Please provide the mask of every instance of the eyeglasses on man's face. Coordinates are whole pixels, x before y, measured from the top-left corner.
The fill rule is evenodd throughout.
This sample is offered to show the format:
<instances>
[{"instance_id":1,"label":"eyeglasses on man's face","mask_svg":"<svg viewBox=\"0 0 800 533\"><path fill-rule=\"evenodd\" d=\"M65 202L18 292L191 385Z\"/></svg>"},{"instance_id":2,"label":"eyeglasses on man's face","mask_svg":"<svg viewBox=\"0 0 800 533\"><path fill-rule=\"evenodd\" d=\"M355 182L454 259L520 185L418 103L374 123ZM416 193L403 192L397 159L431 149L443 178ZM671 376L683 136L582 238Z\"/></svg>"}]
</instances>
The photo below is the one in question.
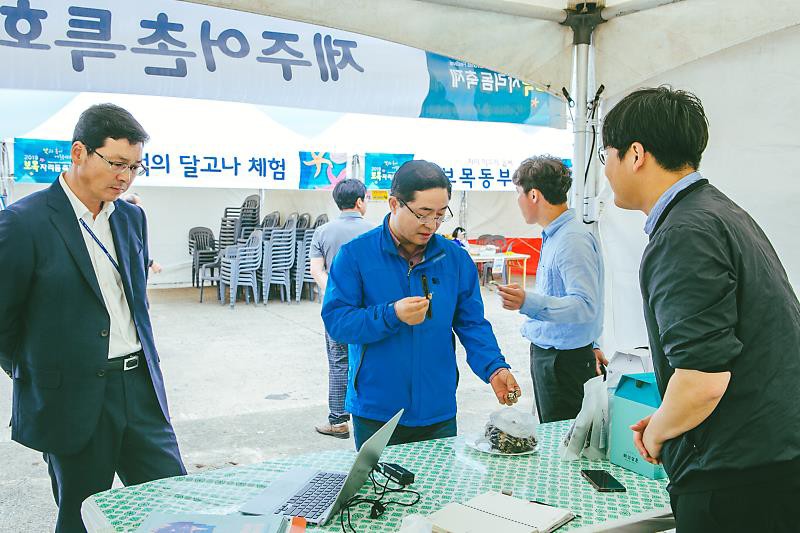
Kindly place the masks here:
<instances>
[{"instance_id":1,"label":"eyeglasses on man's face","mask_svg":"<svg viewBox=\"0 0 800 533\"><path fill-rule=\"evenodd\" d=\"M401 200L398 200L401 205L409 210L417 219L419 223L424 224L428 224L433 223L440 224L448 221L453 218L453 214L448 205L446 208L447 212L442 215L436 216L428 214L429 215L421 215L417 213L405 202Z\"/></svg>"},{"instance_id":2,"label":"eyeglasses on man's face","mask_svg":"<svg viewBox=\"0 0 800 533\"><path fill-rule=\"evenodd\" d=\"M607 148L605 147L599 147L598 150L598 156L600 163L604 165L606 164L607 153Z\"/></svg>"},{"instance_id":3,"label":"eyeglasses on man's face","mask_svg":"<svg viewBox=\"0 0 800 533\"><path fill-rule=\"evenodd\" d=\"M141 176L147 173L148 169L144 165L138 164L129 165L127 162L121 162L111 161L95 150L89 152L95 154L107 163L115 174L119 174L129 172L131 176Z\"/></svg>"}]
</instances>

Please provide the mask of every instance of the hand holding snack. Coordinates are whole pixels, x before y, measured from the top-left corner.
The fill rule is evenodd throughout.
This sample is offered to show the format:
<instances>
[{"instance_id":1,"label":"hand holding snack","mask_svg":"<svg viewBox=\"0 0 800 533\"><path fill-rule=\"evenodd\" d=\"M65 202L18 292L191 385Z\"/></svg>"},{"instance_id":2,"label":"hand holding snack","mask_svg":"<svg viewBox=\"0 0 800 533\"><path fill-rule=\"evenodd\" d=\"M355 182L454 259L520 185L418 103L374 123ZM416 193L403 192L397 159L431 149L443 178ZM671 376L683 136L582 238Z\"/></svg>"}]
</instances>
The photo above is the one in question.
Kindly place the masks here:
<instances>
[{"instance_id":1,"label":"hand holding snack","mask_svg":"<svg viewBox=\"0 0 800 533\"><path fill-rule=\"evenodd\" d=\"M512 373L506 367L500 370L490 379L490 383L499 402L504 405L512 405L517 402L521 395L521 391Z\"/></svg>"},{"instance_id":2,"label":"hand holding snack","mask_svg":"<svg viewBox=\"0 0 800 533\"><path fill-rule=\"evenodd\" d=\"M525 291L516 283L505 285L497 285L498 292L503 302L504 309L513 310L519 310L525 302Z\"/></svg>"}]
</instances>

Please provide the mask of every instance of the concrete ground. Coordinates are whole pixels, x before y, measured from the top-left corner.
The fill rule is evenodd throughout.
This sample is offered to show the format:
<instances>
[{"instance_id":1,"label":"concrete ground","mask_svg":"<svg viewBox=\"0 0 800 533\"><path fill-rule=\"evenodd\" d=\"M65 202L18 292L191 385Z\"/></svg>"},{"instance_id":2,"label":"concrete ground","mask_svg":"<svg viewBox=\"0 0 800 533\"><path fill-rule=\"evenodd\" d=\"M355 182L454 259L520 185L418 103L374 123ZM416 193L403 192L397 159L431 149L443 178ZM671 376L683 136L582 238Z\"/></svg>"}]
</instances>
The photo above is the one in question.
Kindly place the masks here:
<instances>
[{"instance_id":1,"label":"concrete ground","mask_svg":"<svg viewBox=\"0 0 800 533\"><path fill-rule=\"evenodd\" d=\"M341 440L317 434L312 426L327 420L327 365L323 327L319 303L306 302L287 304L272 299L267 306L238 303L234 309L219 304L213 297L200 305L196 288L150 290L151 314L175 429L189 473L258 462L273 458L337 448L353 448L353 439ZM40 454L10 440L10 430L3 422L0 437L0 532L39 533L53 530L56 513L47 468ZM528 345L519 334L521 315L503 310L496 294L482 288L487 313L504 354L514 370L524 394L519 407L532 410L532 388L528 366ZM490 387L478 379L466 365L463 348L459 345L460 384L458 394L459 434L480 432L491 412L499 407ZM9 421L11 408L11 382L0 375L0 420Z\"/></svg>"}]
</instances>

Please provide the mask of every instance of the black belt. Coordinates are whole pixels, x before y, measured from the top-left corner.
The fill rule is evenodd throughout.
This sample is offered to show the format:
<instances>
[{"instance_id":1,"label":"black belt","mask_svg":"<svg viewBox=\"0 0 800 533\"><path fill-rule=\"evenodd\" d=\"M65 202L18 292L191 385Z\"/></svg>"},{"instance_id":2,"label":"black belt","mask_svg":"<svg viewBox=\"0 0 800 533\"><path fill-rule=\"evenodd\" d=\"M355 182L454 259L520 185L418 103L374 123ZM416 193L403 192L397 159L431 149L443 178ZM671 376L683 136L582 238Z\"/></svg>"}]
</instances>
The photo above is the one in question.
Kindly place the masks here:
<instances>
[{"instance_id":1,"label":"black belt","mask_svg":"<svg viewBox=\"0 0 800 533\"><path fill-rule=\"evenodd\" d=\"M140 358L143 359L144 355L142 350L138 351L125 356L109 359L107 365L107 370L116 370L127 371L137 369L140 363Z\"/></svg>"}]
</instances>

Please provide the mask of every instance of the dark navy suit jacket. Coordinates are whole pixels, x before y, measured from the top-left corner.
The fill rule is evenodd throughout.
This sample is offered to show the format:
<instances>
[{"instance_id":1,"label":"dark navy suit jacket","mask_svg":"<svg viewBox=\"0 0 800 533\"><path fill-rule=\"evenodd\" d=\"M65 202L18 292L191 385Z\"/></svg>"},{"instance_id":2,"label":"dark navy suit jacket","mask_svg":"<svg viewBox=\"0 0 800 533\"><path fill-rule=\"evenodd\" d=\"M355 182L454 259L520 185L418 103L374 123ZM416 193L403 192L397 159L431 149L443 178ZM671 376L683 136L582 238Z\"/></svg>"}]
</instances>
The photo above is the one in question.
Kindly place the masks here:
<instances>
[{"instance_id":1,"label":"dark navy suit jacket","mask_svg":"<svg viewBox=\"0 0 800 533\"><path fill-rule=\"evenodd\" d=\"M27 196L0 212L0 367L13 378L12 438L23 445L41 451L58 454L76 453L85 446L96 428L104 401L109 340L110 320L74 210L57 180L50 188ZM119 200L109 220L126 297L163 415L169 421L166 397L148 311L146 292L148 256L146 220L142 209Z\"/></svg>"}]
</instances>

